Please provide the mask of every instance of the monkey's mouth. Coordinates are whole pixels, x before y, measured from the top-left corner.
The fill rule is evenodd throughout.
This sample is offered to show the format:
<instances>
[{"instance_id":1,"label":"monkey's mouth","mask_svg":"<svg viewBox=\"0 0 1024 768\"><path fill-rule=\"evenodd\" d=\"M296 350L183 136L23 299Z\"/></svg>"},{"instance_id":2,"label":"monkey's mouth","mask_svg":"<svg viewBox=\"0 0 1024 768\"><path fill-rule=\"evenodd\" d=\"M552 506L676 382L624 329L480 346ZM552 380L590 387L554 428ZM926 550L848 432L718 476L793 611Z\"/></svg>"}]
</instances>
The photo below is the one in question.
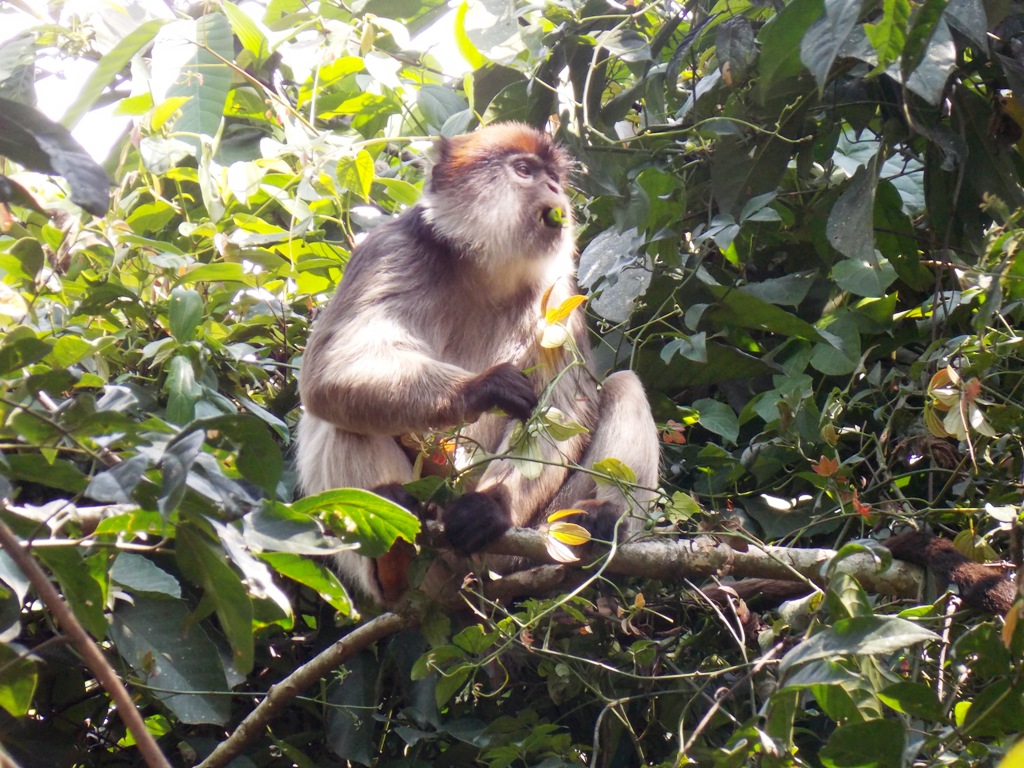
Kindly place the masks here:
<instances>
[{"instance_id":1,"label":"monkey's mouth","mask_svg":"<svg viewBox=\"0 0 1024 768\"><path fill-rule=\"evenodd\" d=\"M563 228L568 224L566 214L560 206L546 207L541 211L541 219L544 225L554 229Z\"/></svg>"}]
</instances>

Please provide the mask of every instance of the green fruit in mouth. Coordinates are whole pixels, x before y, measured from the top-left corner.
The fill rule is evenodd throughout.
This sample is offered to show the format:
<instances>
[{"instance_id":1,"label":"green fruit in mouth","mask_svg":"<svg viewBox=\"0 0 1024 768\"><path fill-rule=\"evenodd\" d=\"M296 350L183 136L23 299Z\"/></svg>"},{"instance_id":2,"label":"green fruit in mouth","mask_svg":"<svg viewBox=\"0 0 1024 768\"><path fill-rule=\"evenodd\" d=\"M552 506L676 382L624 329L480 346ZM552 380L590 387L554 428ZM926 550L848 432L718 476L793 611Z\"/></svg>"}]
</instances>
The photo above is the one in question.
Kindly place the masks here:
<instances>
[{"instance_id":1,"label":"green fruit in mouth","mask_svg":"<svg viewBox=\"0 0 1024 768\"><path fill-rule=\"evenodd\" d=\"M564 228L567 224L567 219L561 207L552 207L544 210L541 217L543 222L547 227L554 228Z\"/></svg>"}]
</instances>

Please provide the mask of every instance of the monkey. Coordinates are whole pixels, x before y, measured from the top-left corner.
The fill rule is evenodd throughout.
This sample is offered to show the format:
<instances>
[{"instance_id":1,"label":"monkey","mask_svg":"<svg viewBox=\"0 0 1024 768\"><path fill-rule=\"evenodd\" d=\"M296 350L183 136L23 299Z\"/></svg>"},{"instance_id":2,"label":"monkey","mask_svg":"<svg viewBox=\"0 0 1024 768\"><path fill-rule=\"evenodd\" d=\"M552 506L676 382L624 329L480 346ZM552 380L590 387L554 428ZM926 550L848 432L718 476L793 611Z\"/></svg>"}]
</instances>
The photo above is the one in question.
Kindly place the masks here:
<instances>
[{"instance_id":1,"label":"monkey","mask_svg":"<svg viewBox=\"0 0 1024 768\"><path fill-rule=\"evenodd\" d=\"M610 539L626 513L636 512L653 499L658 478L659 438L640 378L628 370L612 374L598 386L583 312L574 310L564 322L570 340L560 347L540 346L546 311L577 294L574 222L566 189L570 155L548 135L522 123L497 123L465 135L439 140L420 202L372 231L354 248L335 294L314 324L303 357L298 383L303 410L297 432L297 469L303 493L313 494L341 486L371 489L414 510L416 505L401 486L414 478L414 460L402 438L456 429L459 439L497 457L506 451L520 424L528 420L541 399L587 430L560 442L540 435L540 470L524 474L509 457L490 460L472 488L441 511L445 538L458 557L465 558L489 545L511 527L535 527L560 508L582 508L588 513L585 525L596 537ZM409 547L397 546L377 561L348 551L336 556L338 575L361 596L387 607L408 590ZM635 492L627 493L612 484L597 483L588 468L611 456L631 467L637 479ZM621 523L620 534L636 527L632 514Z\"/></svg>"}]
</instances>

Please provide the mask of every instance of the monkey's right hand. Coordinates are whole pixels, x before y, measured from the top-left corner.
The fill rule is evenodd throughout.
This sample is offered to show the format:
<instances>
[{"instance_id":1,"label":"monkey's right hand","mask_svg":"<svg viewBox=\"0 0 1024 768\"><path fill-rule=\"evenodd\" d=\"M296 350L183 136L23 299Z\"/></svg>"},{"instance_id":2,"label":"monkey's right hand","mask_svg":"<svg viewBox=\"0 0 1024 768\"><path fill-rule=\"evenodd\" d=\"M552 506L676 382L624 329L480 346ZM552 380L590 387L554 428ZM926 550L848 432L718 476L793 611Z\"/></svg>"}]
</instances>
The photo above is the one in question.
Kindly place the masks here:
<instances>
[{"instance_id":1,"label":"monkey's right hand","mask_svg":"<svg viewBox=\"0 0 1024 768\"><path fill-rule=\"evenodd\" d=\"M516 419L523 421L527 420L538 403L538 398L533 386L525 374L511 363L504 363L492 367L467 382L462 392L466 408L466 415L469 420L474 420L490 409L497 407Z\"/></svg>"}]
</instances>

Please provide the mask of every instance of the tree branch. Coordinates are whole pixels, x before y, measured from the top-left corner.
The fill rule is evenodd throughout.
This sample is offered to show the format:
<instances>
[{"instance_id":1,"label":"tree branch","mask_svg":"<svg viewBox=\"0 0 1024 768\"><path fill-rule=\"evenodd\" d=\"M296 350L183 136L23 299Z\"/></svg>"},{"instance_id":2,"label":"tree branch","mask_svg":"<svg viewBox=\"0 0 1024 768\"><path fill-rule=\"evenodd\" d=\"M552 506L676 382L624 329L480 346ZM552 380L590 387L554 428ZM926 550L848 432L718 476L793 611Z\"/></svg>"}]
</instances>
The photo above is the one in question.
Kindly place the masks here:
<instances>
[{"instance_id":1,"label":"tree branch","mask_svg":"<svg viewBox=\"0 0 1024 768\"><path fill-rule=\"evenodd\" d=\"M266 726L284 706L312 684L319 680L356 653L382 638L395 633L413 624L413 619L394 613L385 613L364 624L339 640L281 681L270 688L266 697L235 729L225 741L219 744L197 768L221 768L241 753L248 744L263 734Z\"/></svg>"},{"instance_id":2,"label":"tree branch","mask_svg":"<svg viewBox=\"0 0 1024 768\"><path fill-rule=\"evenodd\" d=\"M822 587L828 581L825 567L837 554L835 550L819 548L756 547L752 544L746 552L741 552L708 536L686 539L650 536L618 546L605 569L606 573L680 582L694 577L731 575L740 578L754 577L792 581L807 580ZM846 557L835 565L834 572L849 573L869 592L904 597L916 597L924 583L924 572L920 567L896 559L884 570L878 570L879 561L868 553L858 553ZM557 562L547 553L545 533L530 529L511 529L487 549L487 553L518 556L540 564ZM431 547L445 548L441 527L435 523L427 523L427 539ZM584 557L577 563L570 564L565 568L577 568L594 562L601 553L595 548L581 554L594 553L595 557Z\"/></svg>"},{"instance_id":3,"label":"tree branch","mask_svg":"<svg viewBox=\"0 0 1024 768\"><path fill-rule=\"evenodd\" d=\"M96 679L111 697L123 721L135 740L139 750L149 768L171 768L170 764L147 729L144 720L134 704L128 691L97 645L64 602L44 571L10 528L0 519L0 545L27 578ZM6 510L6 502L0 500L0 505Z\"/></svg>"}]
</instances>

